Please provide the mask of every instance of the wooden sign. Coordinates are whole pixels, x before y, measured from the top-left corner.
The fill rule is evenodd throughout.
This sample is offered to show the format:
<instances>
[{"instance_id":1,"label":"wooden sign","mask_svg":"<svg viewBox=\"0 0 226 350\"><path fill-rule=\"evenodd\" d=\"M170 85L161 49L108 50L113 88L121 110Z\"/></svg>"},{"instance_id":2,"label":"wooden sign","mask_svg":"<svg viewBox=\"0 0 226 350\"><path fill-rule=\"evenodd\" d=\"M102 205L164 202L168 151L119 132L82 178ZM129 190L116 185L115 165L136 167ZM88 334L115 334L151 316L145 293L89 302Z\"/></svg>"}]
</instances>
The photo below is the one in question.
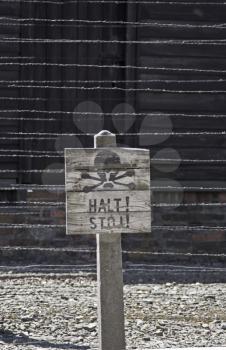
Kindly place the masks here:
<instances>
[{"instance_id":1,"label":"wooden sign","mask_svg":"<svg viewBox=\"0 0 226 350\"><path fill-rule=\"evenodd\" d=\"M81 149L65 149L66 199L67 234L71 235L76 234L123 233L129 233L150 232L151 226L150 187L150 161L149 150L111 147L113 148Z\"/></svg>"}]
</instances>

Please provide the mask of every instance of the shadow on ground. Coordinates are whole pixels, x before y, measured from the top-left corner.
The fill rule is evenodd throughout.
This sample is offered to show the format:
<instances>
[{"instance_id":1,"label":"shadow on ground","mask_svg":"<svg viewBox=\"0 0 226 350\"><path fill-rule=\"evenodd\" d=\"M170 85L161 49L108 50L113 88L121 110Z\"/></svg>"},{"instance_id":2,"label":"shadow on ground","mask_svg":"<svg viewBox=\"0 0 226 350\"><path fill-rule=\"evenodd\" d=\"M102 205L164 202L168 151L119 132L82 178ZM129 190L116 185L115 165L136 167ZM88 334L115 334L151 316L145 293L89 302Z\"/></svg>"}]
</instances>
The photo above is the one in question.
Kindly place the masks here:
<instances>
[{"instance_id":1,"label":"shadow on ground","mask_svg":"<svg viewBox=\"0 0 226 350\"><path fill-rule=\"evenodd\" d=\"M4 329L0 329L0 341L6 343L6 344L21 345L30 345L45 349L45 348L49 349L53 348L54 349L59 349L64 350L62 349L81 350L88 350L91 348L88 346L78 345L70 343L60 343L50 342L46 340L41 340L35 339L25 335L26 334L16 334L13 332L9 330Z\"/></svg>"}]
</instances>

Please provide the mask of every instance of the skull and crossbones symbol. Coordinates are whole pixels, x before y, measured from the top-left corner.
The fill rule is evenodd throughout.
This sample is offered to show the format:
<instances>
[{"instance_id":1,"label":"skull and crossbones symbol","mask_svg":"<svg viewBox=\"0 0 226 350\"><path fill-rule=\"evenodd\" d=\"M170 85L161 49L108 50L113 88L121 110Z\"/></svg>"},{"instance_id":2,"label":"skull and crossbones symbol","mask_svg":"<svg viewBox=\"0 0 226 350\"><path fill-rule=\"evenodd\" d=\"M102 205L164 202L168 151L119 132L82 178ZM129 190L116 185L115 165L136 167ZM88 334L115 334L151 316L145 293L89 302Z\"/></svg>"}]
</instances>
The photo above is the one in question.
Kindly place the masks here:
<instances>
[{"instance_id":1,"label":"skull and crossbones symbol","mask_svg":"<svg viewBox=\"0 0 226 350\"><path fill-rule=\"evenodd\" d=\"M83 190L88 193L95 189L100 188L100 187L107 190L110 190L116 186L121 186L126 187L130 190L135 189L135 183L132 181L128 182L128 179L134 177L135 173L135 169L129 169L125 171L120 169L121 162L119 156L115 152L104 150L99 152L96 156L94 161L94 165L97 169L96 175L91 175L89 172L85 171L81 174L81 178L85 180L94 180L96 183L92 185L88 185L84 186ZM125 179L127 182L123 182Z\"/></svg>"}]
</instances>

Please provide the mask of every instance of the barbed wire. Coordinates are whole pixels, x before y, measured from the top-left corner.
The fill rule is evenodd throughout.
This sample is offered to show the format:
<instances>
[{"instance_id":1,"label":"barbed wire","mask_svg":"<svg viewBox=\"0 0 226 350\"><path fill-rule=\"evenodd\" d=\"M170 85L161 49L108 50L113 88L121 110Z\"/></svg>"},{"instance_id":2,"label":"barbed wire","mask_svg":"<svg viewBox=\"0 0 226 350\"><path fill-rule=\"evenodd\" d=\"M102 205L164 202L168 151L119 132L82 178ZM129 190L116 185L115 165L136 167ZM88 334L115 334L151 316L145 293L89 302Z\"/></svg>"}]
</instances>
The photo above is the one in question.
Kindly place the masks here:
<instances>
[{"instance_id":1,"label":"barbed wire","mask_svg":"<svg viewBox=\"0 0 226 350\"><path fill-rule=\"evenodd\" d=\"M132 92L139 91L146 92L208 94L225 94L226 90L206 90L202 89L194 90L161 89L141 88L93 86L66 86L61 84L70 83L82 84L99 83L148 83L152 82L181 84L190 83L221 83L226 81L213 79L184 81L168 80L138 80L121 80L109 81L105 80L53 81L23 80L7 81L1 80L0 83L8 84L8 88L50 89L97 90L122 91ZM226 23L203 24L173 23L114 21L101 20L95 21L70 19L60 20L62 19L19 18L1 17L0 20L4 20L3 25L8 26L12 25L33 26L32 21L39 25L41 23L62 26L66 24L80 26L97 25L102 27L108 25L145 27L178 28L204 28L222 30L226 29ZM44 62L20 62L26 60L34 60L38 57L6 57L0 57L0 66L5 67L9 66L14 68L18 65L23 68L49 67L74 69L73 67L83 68L104 69L104 68L145 70L149 72L206 73L225 74L226 70L194 68L168 67L155 67L128 65L87 64ZM67 38L63 39L39 38L29 38L1 37L0 42L4 43L45 44L104 44L108 44L149 45L209 45L213 46L226 44L226 39L200 39L196 40L190 39L171 39L131 40L78 40ZM39 210L43 208L65 208L65 202L54 202L48 201L0 201L0 205L11 204L0 209L13 208L17 209L16 213L0 213L7 216L14 215L26 215L25 211L19 213L19 209ZM150 116L165 115L161 113L101 113L43 110L34 109L30 110L16 109L12 110L1 110L0 113L27 113L60 114L69 116L100 115L113 117L122 116ZM93 133L76 133L12 132L0 132L0 135L6 135L10 137L0 137L1 140L52 140L59 136L93 136ZM174 5L199 6L208 5L225 6L226 2L185 2L171 1L99 0L86 0L86 3L103 4L135 4ZM184 132L116 133L120 136L199 136L226 136L226 131L201 131L197 132L190 131ZM63 158L63 155L46 151L20 150L9 150L9 154L3 153L7 150L0 149L0 155L4 158L8 157L17 158ZM226 226L200 226L196 225L166 226L153 226L153 230L186 231L226 230ZM20 229L65 228L65 225L47 224L33 224L25 223L19 224L1 223L0 228ZM196 159L152 158L151 162L209 163L226 163L226 159ZM152 203L151 207L174 207L178 206L189 207L214 206L225 207L226 203L195 203ZM2 189L31 190L65 190L64 185L42 185L38 187L33 184L28 186L21 185L15 186L1 187ZM0 169L0 173L52 173L64 173L64 169ZM54 1L50 0L1 0L7 2L46 4L65 6L63 5L77 2L77 0ZM151 189L164 189L171 190L192 189L225 190L226 187L158 186L152 186ZM211 118L226 118L224 114L178 114L165 113L166 116L180 117ZM19 101L48 101L48 98L36 97L7 97L1 96L0 100ZM13 116L9 119L4 116L0 119L42 121L54 121L60 118L30 118ZM37 215L40 213L33 211L28 211L28 215ZM62 86L56 86L46 85L54 83ZM2 62L2 60L11 60L14 62ZM51 101L60 100L51 98ZM16 137L9 136L16 135Z\"/></svg>"},{"instance_id":2,"label":"barbed wire","mask_svg":"<svg viewBox=\"0 0 226 350\"><path fill-rule=\"evenodd\" d=\"M155 156L150 158L150 162L153 163L163 163L161 162L168 163L196 163L226 163L226 159L198 159L168 158L156 158ZM13 158L58 158L63 159L64 157L64 152L57 151L53 154L34 154L36 155L30 154L0 154L0 157ZM62 155L56 155L56 153L62 153ZM4 150L0 150L0 152L3 151ZM85 153L85 149L84 147L84 151ZM52 151L48 152L51 153L51 152Z\"/></svg>"},{"instance_id":3,"label":"barbed wire","mask_svg":"<svg viewBox=\"0 0 226 350\"><path fill-rule=\"evenodd\" d=\"M213 46L220 45L226 45L226 39L166 39L162 39L140 40L114 40L92 39L56 39L44 38L46 39L38 38L22 38L18 39L17 37L10 37L0 37L0 43L29 43L52 44L58 43L65 44L109 44L144 45L160 45L164 44L171 45L213 45Z\"/></svg>"},{"instance_id":4,"label":"barbed wire","mask_svg":"<svg viewBox=\"0 0 226 350\"><path fill-rule=\"evenodd\" d=\"M226 226L172 226L166 226L162 225L164 226L152 226L152 230L163 230L172 231L170 230L177 231L185 231L183 230L192 231L198 231L215 230L219 231L220 230L226 230ZM17 224L5 223L1 223L0 225L0 229L3 228L16 228L14 229L23 228L30 228L34 229L47 228L66 228L66 224L38 224Z\"/></svg>"},{"instance_id":5,"label":"barbed wire","mask_svg":"<svg viewBox=\"0 0 226 350\"><path fill-rule=\"evenodd\" d=\"M47 89L47 88L51 89L82 90L92 91L101 90L119 91L134 92L150 92L155 93L159 92L163 93L184 94L218 94L222 93L222 94L226 93L226 90L180 90L170 89L160 88L162 89L156 88L126 88L114 86L115 87L93 86L94 87L78 86L56 86L28 85L19 85L17 86L11 85L6 86L9 88L24 88Z\"/></svg>"},{"instance_id":6,"label":"barbed wire","mask_svg":"<svg viewBox=\"0 0 226 350\"><path fill-rule=\"evenodd\" d=\"M70 67L87 68L93 68L102 69L106 68L117 69L125 69L130 70L128 69L147 70L157 71L178 72L186 72L191 73L189 72L204 73L211 73L222 74L226 73L226 70L205 69L199 68L189 68L171 67L167 67L143 66L129 65L111 64L91 64L69 63L62 63L40 62L0 62L0 66L10 65L27 66L42 66L46 67L50 66L55 67L67 67L72 68Z\"/></svg>"},{"instance_id":7,"label":"barbed wire","mask_svg":"<svg viewBox=\"0 0 226 350\"><path fill-rule=\"evenodd\" d=\"M0 201L0 204L25 204L29 203L31 206L34 205L43 205L58 206L65 205L65 202L58 202L60 201L56 202L50 201L51 202L45 201L32 201L28 200L30 201Z\"/></svg>"},{"instance_id":8,"label":"barbed wire","mask_svg":"<svg viewBox=\"0 0 226 350\"><path fill-rule=\"evenodd\" d=\"M33 25L33 23L22 23L27 21L38 22L44 22L45 24L52 23L55 25L57 23L79 23L79 24L83 23L85 27L88 23L93 25L97 24L102 25L116 25L123 26L121 25L138 26L146 26L171 27L175 27L184 28L182 27L191 28L209 28L226 29L226 23L212 24L202 24L180 23L167 23L148 21L149 22L139 21L141 22L133 21L121 21L99 20L75 19L74 18L66 19L37 18L31 17L24 18L6 17L0 17L0 20L7 21L12 21L10 22L4 22L0 24L9 26L14 25L19 25L14 22L19 22L21 26L26 25Z\"/></svg>"},{"instance_id":9,"label":"barbed wire","mask_svg":"<svg viewBox=\"0 0 226 350\"><path fill-rule=\"evenodd\" d=\"M174 113L168 112L170 113L161 112L163 113L151 112L137 112L139 113L133 112L96 112L73 111L55 110L50 110L28 109L13 109L2 110L0 108L0 113L32 113L37 114L35 113L42 114L59 114L73 116L71 115L86 116L84 115L91 116L89 115L96 116L117 116L115 117L122 116L129 116L134 117L132 116L145 117L145 116L152 117L160 116L175 117L179 117L210 118L225 118L226 114L206 114L180 113ZM39 118L15 117L11 117L8 119L17 120L22 120L39 120ZM60 120L56 118L50 119L44 118L41 120ZM0 117L0 119L6 118L8 117Z\"/></svg>"},{"instance_id":10,"label":"barbed wire","mask_svg":"<svg viewBox=\"0 0 226 350\"><path fill-rule=\"evenodd\" d=\"M175 83L179 84L190 83L225 83L226 79L219 78L217 79L186 79L188 80L174 79L133 79L135 80L130 79L118 80L114 79L110 80L100 80L102 79L96 80L62 80L34 80L36 79L28 80L0 80L0 83L15 87L21 87L22 82L23 83L36 83L43 84L43 85L40 86L48 87L52 87L52 85L49 86L44 84L46 84L51 83L59 83L57 84L67 83L71 84L72 83L82 83L86 84L101 83L152 83Z\"/></svg>"},{"instance_id":11,"label":"barbed wire","mask_svg":"<svg viewBox=\"0 0 226 350\"><path fill-rule=\"evenodd\" d=\"M15 190L18 191L47 191L45 190L52 191L65 191L65 185L41 185L35 184L29 185L19 184L17 185L8 185L0 187L0 190L9 191ZM212 190L221 191L226 191L226 185L225 187L221 186L216 187L210 186L183 186L163 185L161 186L150 186L151 191L152 190L165 190L169 191L172 190L172 191L176 190L180 191L184 190L195 191L214 191Z\"/></svg>"},{"instance_id":12,"label":"barbed wire","mask_svg":"<svg viewBox=\"0 0 226 350\"><path fill-rule=\"evenodd\" d=\"M5 246L0 248L1 251L25 251L29 250L30 251L43 251L52 252L50 251L59 252L68 252L95 253L97 248L87 247L34 247L27 247L19 246L5 247ZM205 256L207 257L211 256L212 257L226 257L226 253L218 254L220 253L201 253L183 252L169 251L171 252L157 251L147 251L141 250L143 251L133 250L123 249L122 252L124 254L131 254L150 255L157 256L155 255L164 256L164 255L171 256L184 256L188 257L192 256L201 257Z\"/></svg>"},{"instance_id":13,"label":"barbed wire","mask_svg":"<svg viewBox=\"0 0 226 350\"><path fill-rule=\"evenodd\" d=\"M34 202L30 201L4 201L0 202L0 204L11 204L11 206L7 207L1 207L0 209L9 208L33 208L38 206L39 207L52 207L50 206L57 207L65 207L66 203L64 202L59 202L37 201ZM184 203L180 202L182 203L153 203L149 206L158 208L165 207L206 207L204 206L211 207L225 207L226 203L222 202L215 202L211 203L207 202L200 203L196 202L192 203ZM17 206L13 207L13 204L17 204L16 203L21 206ZM29 204L25 206L21 205L24 204Z\"/></svg>"},{"instance_id":14,"label":"barbed wire","mask_svg":"<svg viewBox=\"0 0 226 350\"><path fill-rule=\"evenodd\" d=\"M16 137L8 136L0 136L0 140L18 140L23 139L27 140L31 139L44 140L44 139L48 140L54 139L59 136L66 136L70 137L75 136L93 136L96 134L94 133L57 133L27 132L0 132L0 135L21 135L19 136L14 136ZM153 132L125 133L115 133L116 136L171 136L222 136L226 135L226 131L201 131L199 132ZM24 137L24 135L35 135L37 136L28 137ZM44 136L49 136L47 137L42 137Z\"/></svg>"}]
</instances>

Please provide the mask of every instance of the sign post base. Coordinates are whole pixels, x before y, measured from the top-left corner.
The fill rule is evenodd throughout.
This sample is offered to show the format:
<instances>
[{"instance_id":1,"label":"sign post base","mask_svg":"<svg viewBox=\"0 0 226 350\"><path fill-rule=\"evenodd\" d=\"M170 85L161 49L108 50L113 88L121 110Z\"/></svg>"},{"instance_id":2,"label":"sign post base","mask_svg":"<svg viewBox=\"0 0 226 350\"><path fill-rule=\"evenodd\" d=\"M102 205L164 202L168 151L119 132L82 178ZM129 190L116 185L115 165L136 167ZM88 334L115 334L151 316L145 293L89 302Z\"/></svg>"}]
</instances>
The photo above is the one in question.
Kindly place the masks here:
<instances>
[{"instance_id":1,"label":"sign post base","mask_svg":"<svg viewBox=\"0 0 226 350\"><path fill-rule=\"evenodd\" d=\"M99 336L99 342L100 350L125 350L124 312L123 291L122 255L121 244L121 233L111 233L110 235L102 234L97 234L97 271L98 293L98 314ZM95 148L108 147L116 147L116 136L107 131L103 131L95 136Z\"/></svg>"}]
</instances>

